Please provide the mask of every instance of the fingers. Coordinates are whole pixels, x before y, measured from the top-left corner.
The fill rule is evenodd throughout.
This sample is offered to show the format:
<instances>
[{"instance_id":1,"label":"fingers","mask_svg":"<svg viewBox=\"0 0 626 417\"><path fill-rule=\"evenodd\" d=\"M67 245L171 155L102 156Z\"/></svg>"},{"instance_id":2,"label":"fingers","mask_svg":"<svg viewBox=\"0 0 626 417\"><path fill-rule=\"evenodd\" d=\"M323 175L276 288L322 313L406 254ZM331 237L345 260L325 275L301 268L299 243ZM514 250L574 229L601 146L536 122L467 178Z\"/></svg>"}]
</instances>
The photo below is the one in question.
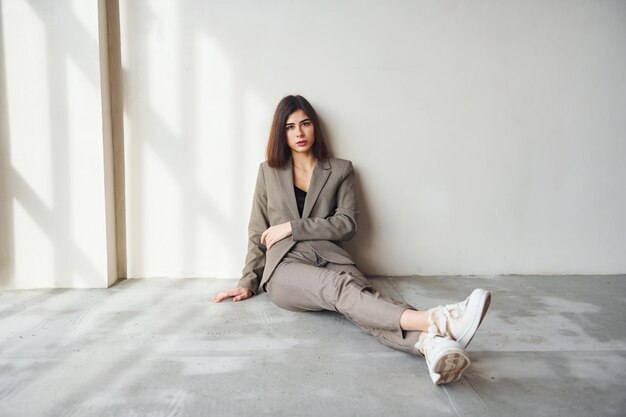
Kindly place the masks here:
<instances>
[{"instance_id":1,"label":"fingers","mask_svg":"<svg viewBox=\"0 0 626 417\"><path fill-rule=\"evenodd\" d=\"M226 293L224 292L218 294L213 298L213 302L215 303L219 303L220 302L227 297Z\"/></svg>"},{"instance_id":2,"label":"fingers","mask_svg":"<svg viewBox=\"0 0 626 417\"><path fill-rule=\"evenodd\" d=\"M274 235L273 230L276 226L273 226L265 230L261 236L261 243L264 243L266 247L268 250L272 247L276 240Z\"/></svg>"},{"instance_id":3,"label":"fingers","mask_svg":"<svg viewBox=\"0 0 626 417\"><path fill-rule=\"evenodd\" d=\"M252 296L253 294L251 290L244 288L238 288L220 293L213 298L213 303L218 303L229 297L234 297L233 301L237 302L238 301L244 300Z\"/></svg>"},{"instance_id":4,"label":"fingers","mask_svg":"<svg viewBox=\"0 0 626 417\"><path fill-rule=\"evenodd\" d=\"M220 302L224 300L225 298L232 297L239 295L241 293L240 289L236 289L227 291L218 294L213 298L213 302Z\"/></svg>"},{"instance_id":5,"label":"fingers","mask_svg":"<svg viewBox=\"0 0 626 417\"><path fill-rule=\"evenodd\" d=\"M233 301L236 302L250 298L253 294L251 290L247 289L243 289L244 291L244 292L237 296L233 298Z\"/></svg>"},{"instance_id":6,"label":"fingers","mask_svg":"<svg viewBox=\"0 0 626 417\"><path fill-rule=\"evenodd\" d=\"M280 225L276 225L269 228L262 233L261 238L261 243L264 243L268 251L275 244L279 241L291 235L292 234L291 225L289 222L287 222Z\"/></svg>"},{"instance_id":7,"label":"fingers","mask_svg":"<svg viewBox=\"0 0 626 417\"><path fill-rule=\"evenodd\" d=\"M269 233L270 229L268 229L264 232L263 233L261 239L261 243L264 243L267 249L269 250L273 244L273 242Z\"/></svg>"},{"instance_id":8,"label":"fingers","mask_svg":"<svg viewBox=\"0 0 626 417\"><path fill-rule=\"evenodd\" d=\"M242 294L242 295L237 296L233 298L233 302L237 302L241 300L245 300L247 297L247 296Z\"/></svg>"},{"instance_id":9,"label":"fingers","mask_svg":"<svg viewBox=\"0 0 626 417\"><path fill-rule=\"evenodd\" d=\"M285 237L277 236L273 236L271 237L267 237L266 239L267 243L266 246L268 250L272 248L271 247L279 241L283 239Z\"/></svg>"}]
</instances>

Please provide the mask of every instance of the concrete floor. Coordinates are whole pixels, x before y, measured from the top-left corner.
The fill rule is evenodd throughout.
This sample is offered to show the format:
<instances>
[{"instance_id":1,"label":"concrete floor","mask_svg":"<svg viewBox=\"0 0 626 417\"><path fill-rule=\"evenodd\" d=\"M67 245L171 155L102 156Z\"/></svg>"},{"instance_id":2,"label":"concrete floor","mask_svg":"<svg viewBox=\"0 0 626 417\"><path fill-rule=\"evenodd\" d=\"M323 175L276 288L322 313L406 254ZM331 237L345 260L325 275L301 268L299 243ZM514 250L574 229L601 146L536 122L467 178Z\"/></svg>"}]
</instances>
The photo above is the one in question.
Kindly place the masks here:
<instances>
[{"instance_id":1,"label":"concrete floor","mask_svg":"<svg viewBox=\"0 0 626 417\"><path fill-rule=\"evenodd\" d=\"M211 304L212 295L235 284L236 280L193 279L177 280L127 280L108 290L46 290L0 292L0 417L57 416L422 416L626 416L626 276L616 276L532 277L413 277L371 278L376 288L421 308L462 299L476 286L492 290L494 297L489 315L468 349L472 362L461 381L444 387L432 385L423 359L388 348L334 312L295 313L279 309L264 294L241 303Z\"/></svg>"}]
</instances>

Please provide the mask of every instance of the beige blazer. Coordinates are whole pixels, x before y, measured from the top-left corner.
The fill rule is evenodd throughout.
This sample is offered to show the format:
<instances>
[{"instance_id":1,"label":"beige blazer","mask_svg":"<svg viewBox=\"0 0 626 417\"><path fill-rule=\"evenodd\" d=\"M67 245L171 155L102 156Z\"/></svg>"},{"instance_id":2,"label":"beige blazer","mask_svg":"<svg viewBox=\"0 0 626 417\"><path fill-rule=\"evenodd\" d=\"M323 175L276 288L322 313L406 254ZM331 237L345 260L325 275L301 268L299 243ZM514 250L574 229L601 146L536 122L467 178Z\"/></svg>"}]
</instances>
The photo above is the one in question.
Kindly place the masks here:
<instances>
[{"instance_id":1,"label":"beige blazer","mask_svg":"<svg viewBox=\"0 0 626 417\"><path fill-rule=\"evenodd\" d=\"M248 252L238 287L248 288L256 294L264 289L264 284L268 282L277 266L283 258L298 241L306 241L323 258L333 263L346 264L355 264L352 258L342 247L342 242L351 239L357 231L357 220L359 212L354 184L354 173L352 163L348 160L333 158L317 160L306 197L302 218L299 215L294 189L292 158L284 169L270 168L266 160L260 164L257 178L249 224ZM269 251L265 245L260 243L261 234L271 226L290 221L293 235L276 242Z\"/></svg>"}]
</instances>

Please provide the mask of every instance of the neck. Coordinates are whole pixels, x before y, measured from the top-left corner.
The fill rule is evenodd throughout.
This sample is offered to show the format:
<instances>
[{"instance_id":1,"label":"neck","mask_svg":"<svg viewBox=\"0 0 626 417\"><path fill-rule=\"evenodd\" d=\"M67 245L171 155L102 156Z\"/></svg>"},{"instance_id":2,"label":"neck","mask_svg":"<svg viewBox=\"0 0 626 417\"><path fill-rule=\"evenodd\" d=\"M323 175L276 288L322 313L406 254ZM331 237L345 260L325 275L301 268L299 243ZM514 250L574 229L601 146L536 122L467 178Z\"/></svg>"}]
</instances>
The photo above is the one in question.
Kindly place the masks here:
<instances>
[{"instance_id":1,"label":"neck","mask_svg":"<svg viewBox=\"0 0 626 417\"><path fill-rule=\"evenodd\" d=\"M297 169L302 169L308 171L313 170L315 166L316 160L312 152L305 153L297 152L292 152L293 167Z\"/></svg>"}]
</instances>

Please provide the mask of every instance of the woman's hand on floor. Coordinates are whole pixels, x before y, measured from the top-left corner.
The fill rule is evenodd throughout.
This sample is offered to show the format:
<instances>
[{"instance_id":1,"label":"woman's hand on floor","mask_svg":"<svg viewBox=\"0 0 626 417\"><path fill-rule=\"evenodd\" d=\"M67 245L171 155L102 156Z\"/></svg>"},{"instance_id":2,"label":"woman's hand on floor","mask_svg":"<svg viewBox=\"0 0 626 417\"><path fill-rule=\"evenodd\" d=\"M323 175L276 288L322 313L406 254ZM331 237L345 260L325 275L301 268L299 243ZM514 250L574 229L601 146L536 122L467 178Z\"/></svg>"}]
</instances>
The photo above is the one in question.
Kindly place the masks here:
<instances>
[{"instance_id":1,"label":"woman's hand on floor","mask_svg":"<svg viewBox=\"0 0 626 417\"><path fill-rule=\"evenodd\" d=\"M266 246L268 250L277 242L291 235L292 233L291 222L286 222L278 225L272 226L266 230L262 233L260 241Z\"/></svg>"},{"instance_id":2,"label":"woman's hand on floor","mask_svg":"<svg viewBox=\"0 0 626 417\"><path fill-rule=\"evenodd\" d=\"M234 302L241 301L251 297L255 294L249 289L238 287L238 288L231 290L219 293L213 298L213 302L216 303L220 302L227 298L232 297Z\"/></svg>"}]
</instances>

